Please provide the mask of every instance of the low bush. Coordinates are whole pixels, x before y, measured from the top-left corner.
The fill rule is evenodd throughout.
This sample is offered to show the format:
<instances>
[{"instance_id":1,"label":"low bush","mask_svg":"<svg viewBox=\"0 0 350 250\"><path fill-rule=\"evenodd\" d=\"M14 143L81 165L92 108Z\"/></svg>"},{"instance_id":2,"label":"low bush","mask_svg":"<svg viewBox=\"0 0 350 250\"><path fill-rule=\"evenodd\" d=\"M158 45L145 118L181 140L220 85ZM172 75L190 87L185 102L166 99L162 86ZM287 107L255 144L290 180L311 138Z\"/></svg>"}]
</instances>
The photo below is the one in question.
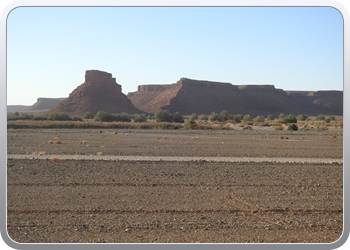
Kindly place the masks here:
<instances>
[{"instance_id":1,"label":"low bush","mask_svg":"<svg viewBox=\"0 0 350 250\"><path fill-rule=\"evenodd\" d=\"M222 121L233 120L234 116L230 114L227 110L224 110L220 112L219 116L219 120Z\"/></svg>"},{"instance_id":2,"label":"low bush","mask_svg":"<svg viewBox=\"0 0 350 250\"><path fill-rule=\"evenodd\" d=\"M247 114L243 116L243 120L246 121L252 121L253 120L250 114Z\"/></svg>"},{"instance_id":3,"label":"low bush","mask_svg":"<svg viewBox=\"0 0 350 250\"><path fill-rule=\"evenodd\" d=\"M169 111L167 110L160 110L156 112L154 116L157 122L172 122L173 119Z\"/></svg>"},{"instance_id":4,"label":"low bush","mask_svg":"<svg viewBox=\"0 0 350 250\"><path fill-rule=\"evenodd\" d=\"M83 116L83 119L93 119L94 117L92 113L90 112L85 112Z\"/></svg>"},{"instance_id":5,"label":"low bush","mask_svg":"<svg viewBox=\"0 0 350 250\"><path fill-rule=\"evenodd\" d=\"M50 113L48 114L48 118L49 120L58 121L68 121L72 120L72 119L67 112L61 111L63 112Z\"/></svg>"},{"instance_id":6,"label":"low bush","mask_svg":"<svg viewBox=\"0 0 350 250\"><path fill-rule=\"evenodd\" d=\"M274 120L274 116L271 114L270 113L267 117L268 120L270 121Z\"/></svg>"},{"instance_id":7,"label":"low bush","mask_svg":"<svg viewBox=\"0 0 350 250\"><path fill-rule=\"evenodd\" d=\"M193 120L197 120L198 119L198 115L195 113L191 114L191 116L189 118Z\"/></svg>"},{"instance_id":8,"label":"low bush","mask_svg":"<svg viewBox=\"0 0 350 250\"><path fill-rule=\"evenodd\" d=\"M321 114L317 115L316 119L317 121L324 120L325 120L325 115Z\"/></svg>"},{"instance_id":9,"label":"low bush","mask_svg":"<svg viewBox=\"0 0 350 250\"><path fill-rule=\"evenodd\" d=\"M83 121L83 119L79 116L73 116L72 119L74 121Z\"/></svg>"},{"instance_id":10,"label":"low bush","mask_svg":"<svg viewBox=\"0 0 350 250\"><path fill-rule=\"evenodd\" d=\"M309 117L308 116L304 114L299 114L301 115L296 116L296 119L299 121L306 121Z\"/></svg>"},{"instance_id":11,"label":"low bush","mask_svg":"<svg viewBox=\"0 0 350 250\"><path fill-rule=\"evenodd\" d=\"M330 116L326 118L325 121L326 123L330 123L330 122L335 120L335 117L334 116Z\"/></svg>"},{"instance_id":12,"label":"low bush","mask_svg":"<svg viewBox=\"0 0 350 250\"><path fill-rule=\"evenodd\" d=\"M288 123L296 123L297 122L297 118L292 114L288 114L290 115L284 117L282 120Z\"/></svg>"},{"instance_id":13,"label":"low bush","mask_svg":"<svg viewBox=\"0 0 350 250\"><path fill-rule=\"evenodd\" d=\"M180 112L175 112L175 113L171 115L172 117L172 121L170 122L183 123L184 123L184 120Z\"/></svg>"},{"instance_id":14,"label":"low bush","mask_svg":"<svg viewBox=\"0 0 350 250\"><path fill-rule=\"evenodd\" d=\"M235 115L234 115L233 119L236 123L240 123L243 119L244 115L243 117L243 114L237 114Z\"/></svg>"},{"instance_id":15,"label":"low bush","mask_svg":"<svg viewBox=\"0 0 350 250\"><path fill-rule=\"evenodd\" d=\"M145 114L135 114L133 118L134 120L134 122L140 122L138 123L145 122L147 121L147 118Z\"/></svg>"},{"instance_id":16,"label":"low bush","mask_svg":"<svg viewBox=\"0 0 350 250\"><path fill-rule=\"evenodd\" d=\"M206 120L207 121L208 120L208 116L203 114L204 115L201 115L197 118L200 120Z\"/></svg>"},{"instance_id":17,"label":"low bush","mask_svg":"<svg viewBox=\"0 0 350 250\"><path fill-rule=\"evenodd\" d=\"M258 116L254 118L253 121L254 122L259 123L263 123L265 120L266 119L262 116Z\"/></svg>"},{"instance_id":18,"label":"low bush","mask_svg":"<svg viewBox=\"0 0 350 250\"><path fill-rule=\"evenodd\" d=\"M216 112L212 112L210 116L209 115L209 120L212 121L219 121L219 116Z\"/></svg>"},{"instance_id":19,"label":"low bush","mask_svg":"<svg viewBox=\"0 0 350 250\"><path fill-rule=\"evenodd\" d=\"M297 131L298 130L298 126L296 124L292 123L291 124L290 123L287 129L287 130L292 131Z\"/></svg>"},{"instance_id":20,"label":"low bush","mask_svg":"<svg viewBox=\"0 0 350 250\"><path fill-rule=\"evenodd\" d=\"M31 119L33 120L36 121L38 121L48 120L48 117L44 115L37 115L39 116L35 116Z\"/></svg>"}]
</instances>

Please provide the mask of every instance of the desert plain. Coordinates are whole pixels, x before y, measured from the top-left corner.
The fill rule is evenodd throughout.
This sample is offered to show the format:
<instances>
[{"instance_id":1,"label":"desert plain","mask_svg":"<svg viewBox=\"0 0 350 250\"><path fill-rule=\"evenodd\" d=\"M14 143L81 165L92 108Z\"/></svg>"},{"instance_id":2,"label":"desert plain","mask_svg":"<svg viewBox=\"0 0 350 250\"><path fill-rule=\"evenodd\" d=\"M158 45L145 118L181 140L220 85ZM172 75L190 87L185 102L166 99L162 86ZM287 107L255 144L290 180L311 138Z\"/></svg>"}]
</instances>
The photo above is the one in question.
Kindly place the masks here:
<instances>
[{"instance_id":1,"label":"desert plain","mask_svg":"<svg viewBox=\"0 0 350 250\"><path fill-rule=\"evenodd\" d=\"M19 243L76 243L80 242L121 243L330 243L340 239L343 229L343 129L331 129L323 131L277 131L267 128L221 130L103 129L59 129L7 129L7 227L10 238Z\"/></svg>"}]
</instances>

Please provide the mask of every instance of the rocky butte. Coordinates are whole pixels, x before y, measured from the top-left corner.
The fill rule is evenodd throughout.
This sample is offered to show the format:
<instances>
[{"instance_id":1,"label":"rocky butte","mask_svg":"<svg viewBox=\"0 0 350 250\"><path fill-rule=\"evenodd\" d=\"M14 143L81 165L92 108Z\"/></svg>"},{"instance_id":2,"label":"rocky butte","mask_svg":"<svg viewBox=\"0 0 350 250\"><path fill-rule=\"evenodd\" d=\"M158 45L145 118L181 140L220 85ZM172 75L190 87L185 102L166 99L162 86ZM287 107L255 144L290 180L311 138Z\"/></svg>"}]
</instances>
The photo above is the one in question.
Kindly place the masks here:
<instances>
[{"instance_id":1,"label":"rocky butte","mask_svg":"<svg viewBox=\"0 0 350 250\"><path fill-rule=\"evenodd\" d=\"M193 113L202 114L209 114L214 111L218 113L225 109L233 114L239 113L246 114L267 116L269 114L277 115L283 113L316 115L321 113L326 114L339 115L343 114L343 91L318 91L314 92L304 91L285 91L281 89L277 89L272 85L233 85L229 83L215 82L182 78L174 84L164 85L140 85L137 92L129 93L128 96L136 108L148 113L154 113L161 109L166 109L172 112L178 111L184 115L189 115Z\"/></svg>"},{"instance_id":2,"label":"rocky butte","mask_svg":"<svg viewBox=\"0 0 350 250\"><path fill-rule=\"evenodd\" d=\"M72 115L77 115L82 116L86 111L95 114L99 111L103 111L111 113L118 113L125 112L130 114L141 113L144 112L136 108L131 102L126 95L121 92L121 85L117 84L115 78L112 78L112 74L106 72L95 70L87 70L85 74L85 82L79 86L72 92L70 93L68 98L64 100L52 108L47 113L64 111Z\"/></svg>"}]
</instances>

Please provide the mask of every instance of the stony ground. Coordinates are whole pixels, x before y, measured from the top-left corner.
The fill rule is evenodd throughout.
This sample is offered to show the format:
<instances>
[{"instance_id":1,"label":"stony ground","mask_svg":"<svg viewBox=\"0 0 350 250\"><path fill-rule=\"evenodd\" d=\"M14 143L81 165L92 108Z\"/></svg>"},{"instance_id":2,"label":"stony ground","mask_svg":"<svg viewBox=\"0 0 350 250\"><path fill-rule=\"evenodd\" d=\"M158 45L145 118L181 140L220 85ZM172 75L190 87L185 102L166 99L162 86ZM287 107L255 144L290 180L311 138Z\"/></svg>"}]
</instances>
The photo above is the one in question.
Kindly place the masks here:
<instances>
[{"instance_id":1,"label":"stony ground","mask_svg":"<svg viewBox=\"0 0 350 250\"><path fill-rule=\"evenodd\" d=\"M175 242L334 242L341 236L343 225L343 164L322 162L318 163L234 162L188 161L139 161L136 156L178 156L213 157L268 157L300 157L342 159L342 131L335 131L336 138L332 139L333 131L300 131L296 132L278 131L232 131L118 130L116 135L113 130L97 131L85 130L8 130L8 155L28 154L28 159L8 159L7 165L8 203L8 232L11 238L18 242ZM133 156L128 160L83 160L78 157L52 162L49 157L57 155L77 156L92 155L98 158L108 155L126 155ZM34 159L39 153L45 155L49 159ZM49 144L50 140L60 140L62 144Z\"/></svg>"}]
</instances>

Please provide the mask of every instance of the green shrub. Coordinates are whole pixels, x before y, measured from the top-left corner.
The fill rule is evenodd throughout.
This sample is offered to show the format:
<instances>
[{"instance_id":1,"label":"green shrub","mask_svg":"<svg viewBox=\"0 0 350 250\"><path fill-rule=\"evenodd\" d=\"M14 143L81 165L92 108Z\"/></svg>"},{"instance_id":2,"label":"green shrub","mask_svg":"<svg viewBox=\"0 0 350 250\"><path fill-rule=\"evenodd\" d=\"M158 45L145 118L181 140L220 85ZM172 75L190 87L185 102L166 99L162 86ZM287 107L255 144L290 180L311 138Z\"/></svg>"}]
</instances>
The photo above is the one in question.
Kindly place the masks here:
<instances>
[{"instance_id":1,"label":"green shrub","mask_svg":"<svg viewBox=\"0 0 350 250\"><path fill-rule=\"evenodd\" d=\"M93 119L94 117L92 113L90 112L85 112L83 116L84 119Z\"/></svg>"},{"instance_id":2,"label":"green shrub","mask_svg":"<svg viewBox=\"0 0 350 250\"><path fill-rule=\"evenodd\" d=\"M283 120L282 119L286 116L284 113L280 113L279 115L279 119Z\"/></svg>"},{"instance_id":3,"label":"green shrub","mask_svg":"<svg viewBox=\"0 0 350 250\"><path fill-rule=\"evenodd\" d=\"M98 111L94 117L94 121L108 122L112 121L112 119L111 114L110 114L107 112L102 111Z\"/></svg>"},{"instance_id":4,"label":"green shrub","mask_svg":"<svg viewBox=\"0 0 350 250\"><path fill-rule=\"evenodd\" d=\"M135 114L134 117L134 122L141 122L139 123L147 121L147 118L145 114Z\"/></svg>"},{"instance_id":5,"label":"green shrub","mask_svg":"<svg viewBox=\"0 0 350 250\"><path fill-rule=\"evenodd\" d=\"M247 114L243 116L243 120L246 121L252 121L252 118L250 114Z\"/></svg>"},{"instance_id":6,"label":"green shrub","mask_svg":"<svg viewBox=\"0 0 350 250\"><path fill-rule=\"evenodd\" d=\"M297 120L300 121L306 121L309 117L308 116L304 114L299 114L301 115L296 116Z\"/></svg>"},{"instance_id":7,"label":"green shrub","mask_svg":"<svg viewBox=\"0 0 350 250\"><path fill-rule=\"evenodd\" d=\"M172 122L180 123L184 123L184 120L180 112L176 112L170 116L172 116Z\"/></svg>"},{"instance_id":8,"label":"green shrub","mask_svg":"<svg viewBox=\"0 0 350 250\"><path fill-rule=\"evenodd\" d=\"M170 114L168 110L160 110L156 112L154 116L157 122L172 122L173 119L171 114Z\"/></svg>"},{"instance_id":9,"label":"green shrub","mask_svg":"<svg viewBox=\"0 0 350 250\"><path fill-rule=\"evenodd\" d=\"M83 121L83 119L79 116L73 116L72 120L75 121Z\"/></svg>"},{"instance_id":10,"label":"green shrub","mask_svg":"<svg viewBox=\"0 0 350 250\"><path fill-rule=\"evenodd\" d=\"M191 114L191 116L189 118L193 120L197 120L198 119L198 115L195 113Z\"/></svg>"},{"instance_id":11,"label":"green shrub","mask_svg":"<svg viewBox=\"0 0 350 250\"><path fill-rule=\"evenodd\" d=\"M291 124L290 123L287 129L287 130L292 131L297 131L298 130L298 126L296 124L292 123Z\"/></svg>"},{"instance_id":12,"label":"green shrub","mask_svg":"<svg viewBox=\"0 0 350 250\"><path fill-rule=\"evenodd\" d=\"M295 123L297 122L297 118L294 116L296 115L290 114L289 115L284 117L282 120L288 123Z\"/></svg>"},{"instance_id":13,"label":"green shrub","mask_svg":"<svg viewBox=\"0 0 350 250\"><path fill-rule=\"evenodd\" d=\"M253 122L260 123L264 122L265 120L264 116L258 116L254 118L253 121Z\"/></svg>"},{"instance_id":14,"label":"green shrub","mask_svg":"<svg viewBox=\"0 0 350 250\"><path fill-rule=\"evenodd\" d=\"M243 117L243 114L237 114L235 115L234 116L234 120L236 123L240 123L243 119L244 115Z\"/></svg>"},{"instance_id":15,"label":"green shrub","mask_svg":"<svg viewBox=\"0 0 350 250\"><path fill-rule=\"evenodd\" d=\"M49 114L48 117L49 120L60 121L68 121L72 120L72 119L67 112L63 111L62 112L52 113Z\"/></svg>"},{"instance_id":16,"label":"green shrub","mask_svg":"<svg viewBox=\"0 0 350 250\"><path fill-rule=\"evenodd\" d=\"M43 115L37 115L39 116L34 116L32 119L36 121L39 121L46 120L49 118L47 116Z\"/></svg>"},{"instance_id":17,"label":"green shrub","mask_svg":"<svg viewBox=\"0 0 350 250\"><path fill-rule=\"evenodd\" d=\"M267 116L268 121L269 120L270 121L274 120L274 115L270 114Z\"/></svg>"},{"instance_id":18,"label":"green shrub","mask_svg":"<svg viewBox=\"0 0 350 250\"><path fill-rule=\"evenodd\" d=\"M118 121L127 122L131 122L131 117L128 113L124 112L123 111L120 115L120 120Z\"/></svg>"},{"instance_id":19,"label":"green shrub","mask_svg":"<svg viewBox=\"0 0 350 250\"><path fill-rule=\"evenodd\" d=\"M325 120L325 115L321 114L320 114L318 116L317 114L316 120L318 121Z\"/></svg>"},{"instance_id":20,"label":"green shrub","mask_svg":"<svg viewBox=\"0 0 350 250\"><path fill-rule=\"evenodd\" d=\"M335 117L334 116L330 116L326 118L325 121L327 123L328 123L333 120L335 120Z\"/></svg>"},{"instance_id":21,"label":"green shrub","mask_svg":"<svg viewBox=\"0 0 350 250\"><path fill-rule=\"evenodd\" d=\"M208 116L203 114L204 115L201 115L197 118L200 120L208 120Z\"/></svg>"},{"instance_id":22,"label":"green shrub","mask_svg":"<svg viewBox=\"0 0 350 250\"><path fill-rule=\"evenodd\" d=\"M209 120L212 121L218 121L219 120L219 116L216 112L212 112L210 116L209 115Z\"/></svg>"},{"instance_id":23,"label":"green shrub","mask_svg":"<svg viewBox=\"0 0 350 250\"><path fill-rule=\"evenodd\" d=\"M226 110L224 110L220 112L219 119L221 121L233 120L233 116Z\"/></svg>"}]
</instances>

